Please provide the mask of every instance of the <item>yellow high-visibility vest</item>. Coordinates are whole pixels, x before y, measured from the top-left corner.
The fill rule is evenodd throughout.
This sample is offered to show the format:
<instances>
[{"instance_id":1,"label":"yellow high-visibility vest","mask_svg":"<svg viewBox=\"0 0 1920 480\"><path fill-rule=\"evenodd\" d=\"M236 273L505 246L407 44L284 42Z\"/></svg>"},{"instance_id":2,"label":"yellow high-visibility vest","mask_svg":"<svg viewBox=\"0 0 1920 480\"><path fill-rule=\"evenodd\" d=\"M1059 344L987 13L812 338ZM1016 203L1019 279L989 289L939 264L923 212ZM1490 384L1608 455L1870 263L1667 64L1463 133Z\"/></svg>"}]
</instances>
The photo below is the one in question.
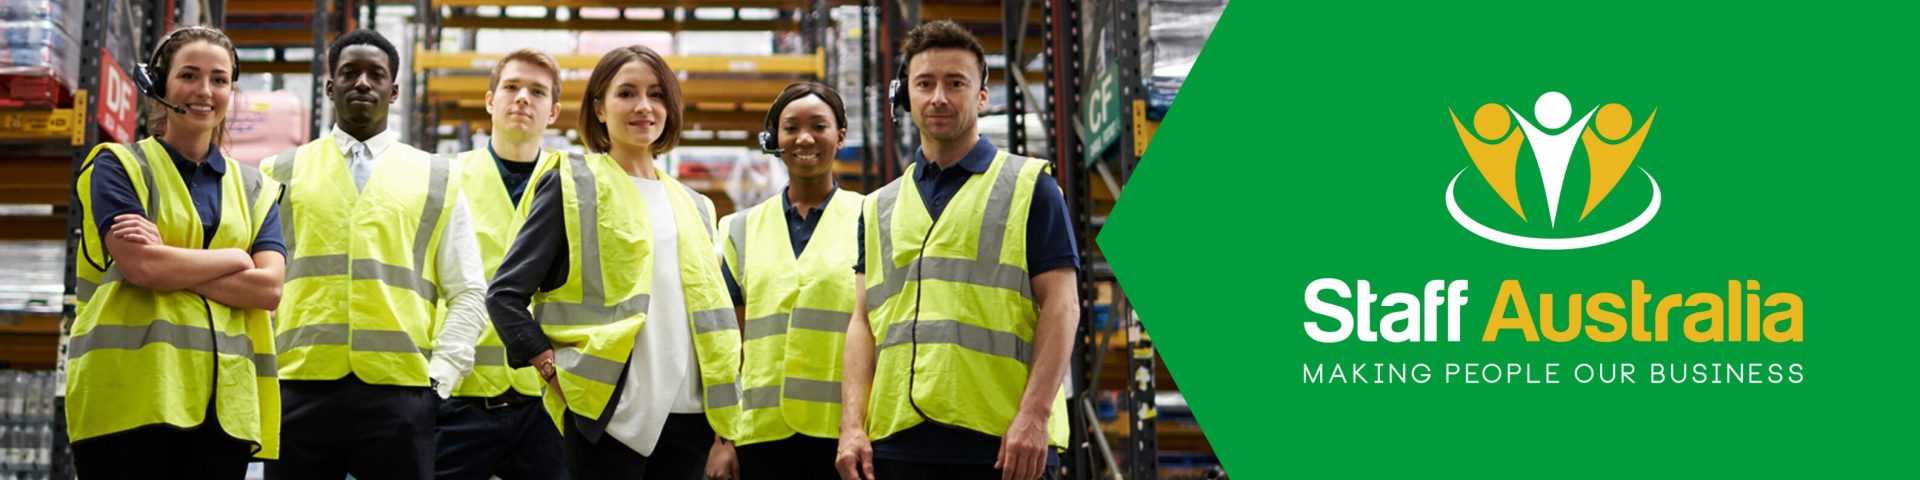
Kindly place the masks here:
<instances>
[{"instance_id":1,"label":"yellow high-visibility vest","mask_svg":"<svg viewBox=\"0 0 1920 480\"><path fill-rule=\"evenodd\" d=\"M841 411L841 384L845 334L855 305L854 266L858 254L857 227L864 196L854 192L834 190L805 249L795 258L782 199L776 197L720 221L728 236L720 248L746 300L746 321L743 325L742 424L738 444L744 445L784 439L796 433L821 438L837 438Z\"/></svg>"},{"instance_id":2,"label":"yellow high-visibility vest","mask_svg":"<svg viewBox=\"0 0 1920 480\"><path fill-rule=\"evenodd\" d=\"M351 373L368 384L429 387L428 362L435 330L445 311L439 305L438 249L460 192L462 179L451 156L434 156L398 142L381 155L363 189L357 191L346 158L331 134L263 162L262 171L289 188L280 205L285 240L290 256L281 305L277 312L276 339L282 380L336 380Z\"/></svg>"},{"instance_id":3,"label":"yellow high-visibility vest","mask_svg":"<svg viewBox=\"0 0 1920 480\"><path fill-rule=\"evenodd\" d=\"M495 160L487 147L482 147L459 155L463 188L483 264L485 279L491 280L522 226L531 206L535 185L529 183L517 204L509 197ZM489 321L476 343L472 372L458 383L452 391L453 396L486 398L501 395L510 388L523 395L538 396L542 394L542 382L535 368L529 367L515 369L509 368L505 345ZM551 169L567 155L563 152L542 152L529 181L536 182L544 172Z\"/></svg>"},{"instance_id":4,"label":"yellow high-visibility vest","mask_svg":"<svg viewBox=\"0 0 1920 480\"><path fill-rule=\"evenodd\" d=\"M272 331L267 311L229 306L186 290L159 292L130 284L108 257L92 211L92 168L83 168L76 183L83 220L83 259L76 262L77 315L72 326L69 348L66 411L69 438L75 443L152 424L187 429L203 424L210 400L223 431L233 438L255 444L254 459L277 459L281 410ZM227 173L221 180L221 204L217 230L209 243L186 185L164 147L151 137L133 146L101 143L89 155L88 166L104 151L109 151L124 168L147 215L160 232L164 244L186 248L249 250L282 188L253 168L225 158Z\"/></svg>"},{"instance_id":5,"label":"yellow high-visibility vest","mask_svg":"<svg viewBox=\"0 0 1920 480\"><path fill-rule=\"evenodd\" d=\"M533 313L554 347L559 383L567 403L563 406L578 416L597 420L604 412L632 352L636 334L646 323L653 272L652 237L647 204L624 170L609 155L571 155L557 166L565 208L566 233L570 247L568 277L562 286L533 296ZM709 199L659 171L677 223L680 273L709 424L724 438L734 438L739 407L737 380L740 358L740 333L713 249L713 206ZM551 395L546 397L549 412L559 419L560 401ZM658 325L665 328L682 328L676 325Z\"/></svg>"},{"instance_id":6,"label":"yellow high-visibility vest","mask_svg":"<svg viewBox=\"0 0 1920 480\"><path fill-rule=\"evenodd\" d=\"M996 436L1004 435L1015 415L1028 380L1038 316L1026 260L1027 219L1037 178L1050 170L1049 162L999 153L984 174L969 178L934 222L915 183L913 166L898 179L869 196L865 204L868 301L870 325L878 349L866 427L871 438L877 441L928 420ZM1048 427L1050 445L1064 449L1068 434L1064 388L1054 399Z\"/></svg>"}]
</instances>

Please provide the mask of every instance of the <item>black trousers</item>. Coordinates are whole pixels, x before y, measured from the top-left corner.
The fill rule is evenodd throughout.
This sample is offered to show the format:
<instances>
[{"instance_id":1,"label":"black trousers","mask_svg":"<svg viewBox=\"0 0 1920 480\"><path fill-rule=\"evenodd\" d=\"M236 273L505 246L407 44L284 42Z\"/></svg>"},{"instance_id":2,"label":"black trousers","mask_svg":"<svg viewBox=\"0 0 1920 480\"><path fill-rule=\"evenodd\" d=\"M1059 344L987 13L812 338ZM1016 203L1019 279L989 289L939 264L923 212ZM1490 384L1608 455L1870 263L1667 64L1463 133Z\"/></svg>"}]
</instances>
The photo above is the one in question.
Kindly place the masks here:
<instances>
[{"instance_id":1,"label":"black trousers","mask_svg":"<svg viewBox=\"0 0 1920 480\"><path fill-rule=\"evenodd\" d=\"M251 443L232 438L223 431L216 415L209 411L205 421L199 426L184 430L169 425L153 425L90 439L73 444L74 465L80 479L244 479L254 450Z\"/></svg>"},{"instance_id":2,"label":"black trousers","mask_svg":"<svg viewBox=\"0 0 1920 480\"><path fill-rule=\"evenodd\" d=\"M876 458L874 462L875 476L882 479L971 480L1000 480L1002 474L990 464L982 465L959 465L916 463ZM1050 480L1058 478L1057 472L1050 466L1040 478Z\"/></svg>"},{"instance_id":3,"label":"black trousers","mask_svg":"<svg viewBox=\"0 0 1920 480\"><path fill-rule=\"evenodd\" d=\"M338 480L349 474L360 480L427 480L433 476L435 421L439 400L430 388L369 385L350 375L342 379L330 381L281 381L283 406L281 459L266 464L265 477L272 480Z\"/></svg>"},{"instance_id":4,"label":"black trousers","mask_svg":"<svg viewBox=\"0 0 1920 480\"><path fill-rule=\"evenodd\" d=\"M838 440L812 437L801 434L796 434L785 439L736 447L741 479L747 480L773 479L822 480L839 480L834 463L838 448Z\"/></svg>"},{"instance_id":5,"label":"black trousers","mask_svg":"<svg viewBox=\"0 0 1920 480\"><path fill-rule=\"evenodd\" d=\"M537 397L509 405L499 405L489 408L487 398L455 397L441 403L437 422L435 476L437 480L484 480L496 476L504 480L558 480L567 478L563 439Z\"/></svg>"},{"instance_id":6,"label":"black trousers","mask_svg":"<svg viewBox=\"0 0 1920 480\"><path fill-rule=\"evenodd\" d=\"M669 414L660 437L652 456L644 456L632 450L611 435L601 435L597 442L590 441L574 427L576 421L585 421L568 412L565 419L566 428L565 439L569 468L574 479L689 480L704 480L705 465L716 434L704 414Z\"/></svg>"}]
</instances>

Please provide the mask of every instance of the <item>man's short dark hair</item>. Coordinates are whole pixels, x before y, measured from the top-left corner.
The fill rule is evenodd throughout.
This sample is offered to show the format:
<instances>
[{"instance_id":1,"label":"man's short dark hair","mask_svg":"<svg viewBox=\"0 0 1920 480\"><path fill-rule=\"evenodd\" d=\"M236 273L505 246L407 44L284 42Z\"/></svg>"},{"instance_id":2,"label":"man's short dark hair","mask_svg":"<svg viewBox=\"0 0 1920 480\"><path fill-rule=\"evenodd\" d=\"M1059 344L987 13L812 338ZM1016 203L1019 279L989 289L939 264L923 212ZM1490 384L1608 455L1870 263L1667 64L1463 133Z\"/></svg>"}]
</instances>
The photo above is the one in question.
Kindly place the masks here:
<instances>
[{"instance_id":1,"label":"man's short dark hair","mask_svg":"<svg viewBox=\"0 0 1920 480\"><path fill-rule=\"evenodd\" d=\"M982 89L986 88L987 72L984 49L975 37L965 28L950 20L936 20L919 26L908 33L903 44L904 57L901 70L906 73L906 67L917 54L927 50L938 49L963 49L971 51L976 57L981 73L979 81Z\"/></svg>"},{"instance_id":2,"label":"man's short dark hair","mask_svg":"<svg viewBox=\"0 0 1920 480\"><path fill-rule=\"evenodd\" d=\"M375 30L369 29L359 29L347 33L341 36L330 46L327 59L329 63L328 72L330 77L337 70L341 52L348 47L356 45L370 45L380 49L387 55L388 59L389 74L398 77L398 52L394 45L386 38Z\"/></svg>"}]
</instances>

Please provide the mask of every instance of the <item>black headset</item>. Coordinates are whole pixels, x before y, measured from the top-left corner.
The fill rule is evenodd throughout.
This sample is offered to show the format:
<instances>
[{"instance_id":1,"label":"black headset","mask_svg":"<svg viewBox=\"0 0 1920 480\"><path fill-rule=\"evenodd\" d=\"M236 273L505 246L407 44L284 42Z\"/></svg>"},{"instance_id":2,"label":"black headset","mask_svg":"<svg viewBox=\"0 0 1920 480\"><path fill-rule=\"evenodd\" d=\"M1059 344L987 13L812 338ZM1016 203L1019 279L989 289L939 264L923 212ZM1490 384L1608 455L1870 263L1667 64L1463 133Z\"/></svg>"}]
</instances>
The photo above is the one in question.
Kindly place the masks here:
<instances>
[{"instance_id":1,"label":"black headset","mask_svg":"<svg viewBox=\"0 0 1920 480\"><path fill-rule=\"evenodd\" d=\"M170 33L158 43L147 62L138 64L132 76L136 86L147 96L169 109L184 114L187 110L182 106L171 103L164 98L166 91L166 72L162 71L160 57L168 45L175 41L179 34L191 30L209 30L218 33L218 31L209 27L195 25L179 28ZM240 66L237 58L233 58L232 76L237 77L240 73Z\"/></svg>"},{"instance_id":2,"label":"black headset","mask_svg":"<svg viewBox=\"0 0 1920 480\"><path fill-rule=\"evenodd\" d=\"M907 66L910 62L912 56L907 56L902 59L897 70L895 77L889 84L889 99L892 107L903 111L911 112L911 108L907 85ZM988 80L988 68L985 63L984 57L980 57L981 74L980 78L981 84L980 89L986 89Z\"/></svg>"},{"instance_id":3,"label":"black headset","mask_svg":"<svg viewBox=\"0 0 1920 480\"><path fill-rule=\"evenodd\" d=\"M757 137L759 145L762 151L768 154L775 155L780 155L784 153L784 149L780 148L777 142L777 136L773 131L776 120L777 113L773 109L769 108L762 130Z\"/></svg>"}]
</instances>

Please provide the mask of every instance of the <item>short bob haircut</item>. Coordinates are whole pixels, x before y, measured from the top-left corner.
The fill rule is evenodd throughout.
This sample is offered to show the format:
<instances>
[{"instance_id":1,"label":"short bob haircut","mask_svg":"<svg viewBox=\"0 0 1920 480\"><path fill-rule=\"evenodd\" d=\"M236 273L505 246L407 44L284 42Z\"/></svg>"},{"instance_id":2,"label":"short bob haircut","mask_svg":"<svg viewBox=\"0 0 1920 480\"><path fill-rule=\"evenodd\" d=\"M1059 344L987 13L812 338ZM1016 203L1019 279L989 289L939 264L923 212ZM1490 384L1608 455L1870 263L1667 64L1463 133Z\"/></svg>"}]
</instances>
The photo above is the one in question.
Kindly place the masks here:
<instances>
[{"instance_id":1,"label":"short bob haircut","mask_svg":"<svg viewBox=\"0 0 1920 480\"><path fill-rule=\"evenodd\" d=\"M655 74L664 94L663 102L667 111L666 117L662 123L663 132L651 145L652 154L656 156L665 154L678 144L683 126L683 109L681 91L676 74L661 56L653 50L643 45L634 45L616 49L604 55L592 72L580 108L580 127L583 139L588 151L594 153L605 153L610 151L611 141L606 123L596 116L596 104L603 101L615 74L630 62L642 62Z\"/></svg>"}]
</instances>

